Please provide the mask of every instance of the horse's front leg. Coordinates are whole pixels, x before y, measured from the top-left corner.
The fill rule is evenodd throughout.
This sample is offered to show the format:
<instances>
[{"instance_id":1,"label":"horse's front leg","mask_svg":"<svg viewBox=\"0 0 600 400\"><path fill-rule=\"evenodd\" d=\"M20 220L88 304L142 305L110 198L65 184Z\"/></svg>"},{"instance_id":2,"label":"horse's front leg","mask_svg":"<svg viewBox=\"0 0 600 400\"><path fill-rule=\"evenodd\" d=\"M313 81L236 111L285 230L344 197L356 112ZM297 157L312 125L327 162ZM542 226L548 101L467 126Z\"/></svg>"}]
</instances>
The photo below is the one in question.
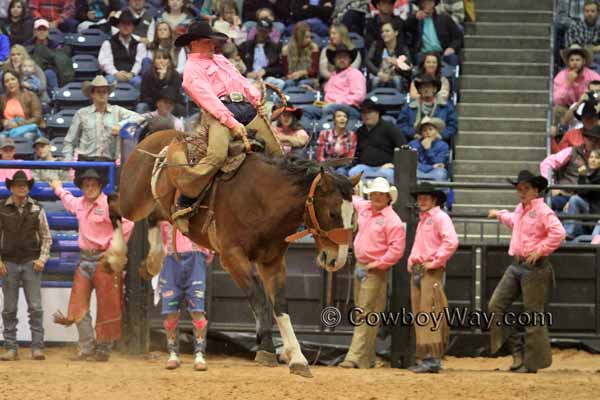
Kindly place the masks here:
<instances>
[{"instance_id":1,"label":"horse's front leg","mask_svg":"<svg viewBox=\"0 0 600 400\"><path fill-rule=\"evenodd\" d=\"M274 315L283 341L285 358L287 358L289 367L291 373L300 375L304 377L312 377L307 361L302 352L294 331L288 312L287 300L285 296L286 265L283 254L277 260L267 263L257 263L258 270L263 280L267 294L273 305Z\"/></svg>"}]
</instances>

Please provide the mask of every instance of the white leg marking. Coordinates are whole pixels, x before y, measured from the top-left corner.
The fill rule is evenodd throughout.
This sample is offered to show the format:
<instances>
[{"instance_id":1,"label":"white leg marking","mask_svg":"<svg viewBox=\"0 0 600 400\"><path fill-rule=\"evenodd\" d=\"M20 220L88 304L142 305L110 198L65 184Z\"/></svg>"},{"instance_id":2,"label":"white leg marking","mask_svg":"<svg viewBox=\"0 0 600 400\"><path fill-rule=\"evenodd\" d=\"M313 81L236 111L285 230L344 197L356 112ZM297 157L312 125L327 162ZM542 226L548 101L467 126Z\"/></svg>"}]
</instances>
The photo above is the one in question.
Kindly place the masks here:
<instances>
[{"instance_id":1,"label":"white leg marking","mask_svg":"<svg viewBox=\"0 0 600 400\"><path fill-rule=\"evenodd\" d=\"M300 349L300 346L293 329L290 318L288 314L283 314L279 317L275 317L284 343L284 350L289 358L289 364L297 364L308 365L307 361Z\"/></svg>"}]
</instances>

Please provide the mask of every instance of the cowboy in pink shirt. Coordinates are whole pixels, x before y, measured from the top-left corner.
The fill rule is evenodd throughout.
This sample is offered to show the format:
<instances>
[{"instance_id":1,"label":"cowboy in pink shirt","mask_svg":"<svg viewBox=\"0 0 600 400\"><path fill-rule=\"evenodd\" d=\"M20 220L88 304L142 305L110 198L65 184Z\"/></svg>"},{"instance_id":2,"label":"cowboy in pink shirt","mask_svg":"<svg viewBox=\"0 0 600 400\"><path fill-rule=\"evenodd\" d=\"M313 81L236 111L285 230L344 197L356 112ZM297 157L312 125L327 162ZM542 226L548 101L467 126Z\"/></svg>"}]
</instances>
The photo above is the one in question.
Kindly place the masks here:
<instances>
[{"instance_id":1,"label":"cowboy in pink shirt","mask_svg":"<svg viewBox=\"0 0 600 400\"><path fill-rule=\"evenodd\" d=\"M513 363L509 369L514 372L533 372L551 365L552 357L546 323L526 326L525 343L516 331L502 325L502 316L516 299L522 294L525 313L543 313L551 286L553 271L548 258L560 245L566 236L565 230L556 215L545 203L541 196L545 191L549 182L543 176L534 176L531 172L524 170L519 173L517 181L509 181L515 186L521 202L512 213L506 210L490 210L489 217L497 219L513 231L508 254L514 257L514 261L507 269L492 296L488 308L494 319L491 325L491 349L494 354L507 342L513 357ZM537 317L530 314L533 321Z\"/></svg>"},{"instance_id":2,"label":"cowboy in pink shirt","mask_svg":"<svg viewBox=\"0 0 600 400\"><path fill-rule=\"evenodd\" d=\"M572 104L576 103L587 90L588 82L596 80L600 80L600 75L588 67L591 63L592 58L588 51L582 48L579 45L575 44L563 51L563 59L567 67L556 75L554 79L554 105L567 108Z\"/></svg>"},{"instance_id":3,"label":"cowboy in pink shirt","mask_svg":"<svg viewBox=\"0 0 600 400\"><path fill-rule=\"evenodd\" d=\"M58 180L51 181L50 185L67 210L77 217L79 228L80 263L75 272L68 309L67 317L58 311L54 316L55 322L68 326L76 322L79 335L79 354L75 360L85 360L92 357L97 361L108 361L113 342L121 338L122 281L122 270L126 262L126 243L132 232L133 222L118 217L117 198L107 197L101 190L106 184L106 178L93 169L87 169L75 179L75 184L83 191L83 196L78 198L62 188L62 182ZM89 311L91 292L95 287L97 302L96 335L95 341Z\"/></svg>"},{"instance_id":4,"label":"cowboy in pink shirt","mask_svg":"<svg viewBox=\"0 0 600 400\"><path fill-rule=\"evenodd\" d=\"M363 310L355 316L355 320L359 320L371 312L378 313L384 311L387 295L388 269L402 258L405 248L405 229L403 223L392 207L398 196L397 189L389 184L385 178L376 178L364 192L369 194L369 202L358 196L353 196L353 203L358 219L358 230L354 242L354 250L357 261L355 272L354 289L355 305ZM344 361L340 363L340 367L349 368L370 368L375 361L375 343L378 327L368 325L364 322L355 327L351 345Z\"/></svg>"},{"instance_id":5,"label":"cowboy in pink shirt","mask_svg":"<svg viewBox=\"0 0 600 400\"><path fill-rule=\"evenodd\" d=\"M441 312L448 307L447 299L443 288L445 268L446 264L456 251L459 243L453 223L449 216L439 208L446 202L446 195L442 190L438 190L427 182L422 182L412 194L416 198L420 211L415 240L408 261L408 270L411 275L411 300L413 314ZM441 368L441 359L445 352L448 341L449 329L445 319L437 330L432 323L415 326L416 338L416 355L421 361L415 366L408 368L414 373L437 373Z\"/></svg>"},{"instance_id":6,"label":"cowboy in pink shirt","mask_svg":"<svg viewBox=\"0 0 600 400\"><path fill-rule=\"evenodd\" d=\"M265 141L267 152L273 155L283 155L282 149L272 132L266 118L266 111L261 94L236 68L224 55L215 54L215 46L217 42L222 43L227 40L227 36L214 31L206 21L192 23L187 33L178 37L175 43L176 47L189 47L190 51L184 70L182 87L192 100L203 110L201 126L209 131L207 155L193 167L182 167L183 172L174 183L182 194L178 200L178 205L172 217L178 229L185 233L189 232L188 220L195 198L199 196L224 163L228 153L228 147L232 137L247 137L247 129L256 130L258 136ZM175 164L187 164L187 157L183 150L170 156L168 162Z\"/></svg>"}]
</instances>

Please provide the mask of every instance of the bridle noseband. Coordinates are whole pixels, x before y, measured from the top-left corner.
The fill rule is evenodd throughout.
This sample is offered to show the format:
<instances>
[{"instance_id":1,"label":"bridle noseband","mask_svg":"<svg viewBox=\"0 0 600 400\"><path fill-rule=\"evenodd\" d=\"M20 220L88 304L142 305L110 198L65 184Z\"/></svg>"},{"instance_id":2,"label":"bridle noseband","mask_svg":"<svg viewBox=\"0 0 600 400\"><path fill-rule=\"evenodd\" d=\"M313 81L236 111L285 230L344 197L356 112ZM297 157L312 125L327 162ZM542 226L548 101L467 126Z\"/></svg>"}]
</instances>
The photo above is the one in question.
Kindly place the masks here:
<instances>
[{"instance_id":1,"label":"bridle noseband","mask_svg":"<svg viewBox=\"0 0 600 400\"><path fill-rule=\"evenodd\" d=\"M314 196L319 183L324 172L321 172L313 179L305 204L306 211L308 215L308 222L305 214L306 229L293 234L286 237L285 241L289 243L293 242L310 234L312 234L315 239L326 239L338 245L349 245L352 241L352 228L337 228L329 230L322 230L318 221L314 207Z\"/></svg>"}]
</instances>

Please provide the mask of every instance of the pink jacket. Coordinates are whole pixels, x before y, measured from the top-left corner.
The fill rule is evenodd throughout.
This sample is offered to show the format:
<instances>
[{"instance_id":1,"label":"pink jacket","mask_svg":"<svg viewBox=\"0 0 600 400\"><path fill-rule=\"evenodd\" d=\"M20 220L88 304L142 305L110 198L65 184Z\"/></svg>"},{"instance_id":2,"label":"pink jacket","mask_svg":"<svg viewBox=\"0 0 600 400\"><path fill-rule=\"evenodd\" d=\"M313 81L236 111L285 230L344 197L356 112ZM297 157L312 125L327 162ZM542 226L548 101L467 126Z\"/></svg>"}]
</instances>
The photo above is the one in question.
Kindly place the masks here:
<instances>
[{"instance_id":1,"label":"pink jacket","mask_svg":"<svg viewBox=\"0 0 600 400\"><path fill-rule=\"evenodd\" d=\"M568 82L568 75L569 71L568 69L564 69L557 74L554 80L554 100L553 98L554 105L568 107L579 100L583 93L587 91L588 82L595 80L600 80L600 75L594 71L584 66L582 73L572 84Z\"/></svg>"},{"instance_id":2,"label":"pink jacket","mask_svg":"<svg viewBox=\"0 0 600 400\"><path fill-rule=\"evenodd\" d=\"M458 247L459 241L454 226L450 217L437 206L427 212L420 213L414 244L409 257L408 264L410 266L427 262L431 262L433 268L445 268L446 263L452 256Z\"/></svg>"},{"instance_id":3,"label":"pink jacket","mask_svg":"<svg viewBox=\"0 0 600 400\"><path fill-rule=\"evenodd\" d=\"M325 101L328 103L333 103L344 104L358 107L362 102L366 95L366 81L362 72L352 67L350 67L342 71L333 74L324 86L325 94Z\"/></svg>"}]
</instances>

